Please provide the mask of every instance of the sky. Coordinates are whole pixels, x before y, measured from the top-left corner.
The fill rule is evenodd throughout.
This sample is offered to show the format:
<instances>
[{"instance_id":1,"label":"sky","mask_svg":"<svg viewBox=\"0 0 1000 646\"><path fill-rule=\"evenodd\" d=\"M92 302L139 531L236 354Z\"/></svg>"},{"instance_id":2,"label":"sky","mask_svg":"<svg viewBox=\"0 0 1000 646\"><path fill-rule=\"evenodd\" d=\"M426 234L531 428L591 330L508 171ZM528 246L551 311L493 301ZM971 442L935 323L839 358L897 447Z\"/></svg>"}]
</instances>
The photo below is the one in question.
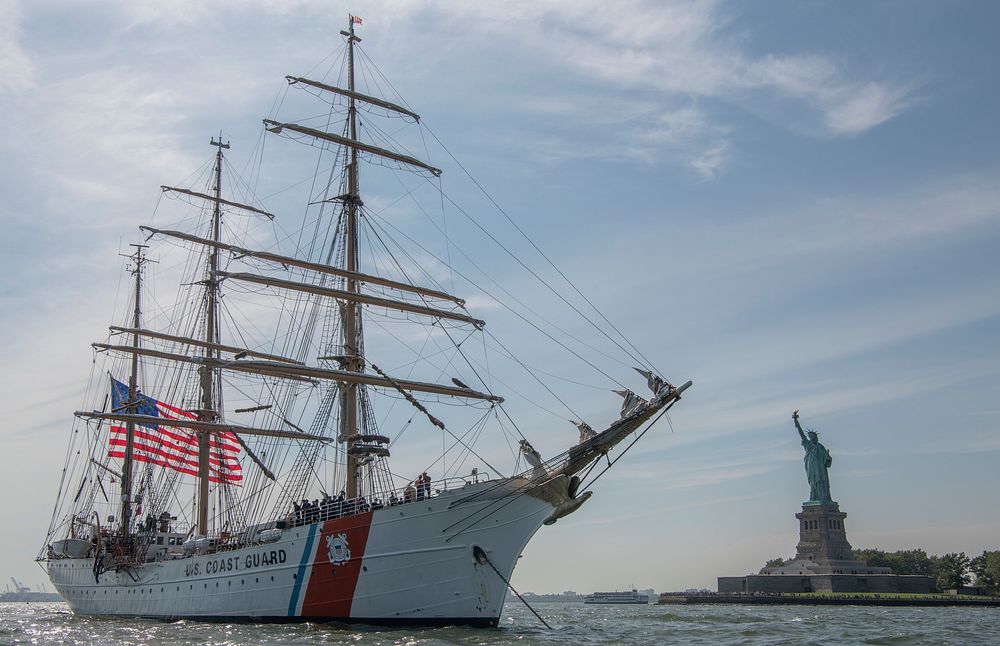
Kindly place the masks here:
<instances>
[{"instance_id":1,"label":"sky","mask_svg":"<svg viewBox=\"0 0 1000 646\"><path fill-rule=\"evenodd\" d=\"M595 496L576 513L539 532L524 551L511 582L521 591L714 588L716 577L756 572L767 559L794 555L799 504L809 495L791 412L798 409L832 454L831 485L854 547L976 553L1000 547L1000 236L1000 97L995 68L1000 7L990 2L618 2L556 2L454 3L423 1L314 2L287 0L28 2L0 1L0 101L7 123L0 141L0 407L0 495L9 527L0 538L0 572L34 586L47 580L33 560L45 537L74 411L78 409L93 355L88 344L105 335L122 282L121 252L156 208L160 185L180 183L211 157L207 139L224 129L235 165L244 164L286 74L303 74L340 47L347 13L360 14L364 50L446 146L548 255L672 382L695 381L666 424L659 424L594 487ZM524 411L524 425L543 454L553 454L576 433ZM619 401L592 393L567 402L587 414L613 420ZM573 375L572 361L542 353L548 371ZM436 156L447 179L464 175L445 154Z\"/></svg>"}]
</instances>

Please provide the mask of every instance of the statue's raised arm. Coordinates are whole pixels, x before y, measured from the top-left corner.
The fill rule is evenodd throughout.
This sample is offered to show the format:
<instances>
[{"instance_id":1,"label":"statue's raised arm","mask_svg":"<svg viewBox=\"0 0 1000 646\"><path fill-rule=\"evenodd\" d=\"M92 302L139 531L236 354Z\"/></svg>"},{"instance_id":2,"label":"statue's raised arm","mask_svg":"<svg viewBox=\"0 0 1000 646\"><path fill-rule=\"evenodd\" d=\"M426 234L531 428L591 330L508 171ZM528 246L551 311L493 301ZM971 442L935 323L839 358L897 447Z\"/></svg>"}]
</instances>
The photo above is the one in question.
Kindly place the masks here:
<instances>
[{"instance_id":1,"label":"statue's raised arm","mask_svg":"<svg viewBox=\"0 0 1000 646\"><path fill-rule=\"evenodd\" d=\"M805 442L806 438L805 434L799 422L799 411L795 410L792 415L793 420L802 441Z\"/></svg>"}]
</instances>

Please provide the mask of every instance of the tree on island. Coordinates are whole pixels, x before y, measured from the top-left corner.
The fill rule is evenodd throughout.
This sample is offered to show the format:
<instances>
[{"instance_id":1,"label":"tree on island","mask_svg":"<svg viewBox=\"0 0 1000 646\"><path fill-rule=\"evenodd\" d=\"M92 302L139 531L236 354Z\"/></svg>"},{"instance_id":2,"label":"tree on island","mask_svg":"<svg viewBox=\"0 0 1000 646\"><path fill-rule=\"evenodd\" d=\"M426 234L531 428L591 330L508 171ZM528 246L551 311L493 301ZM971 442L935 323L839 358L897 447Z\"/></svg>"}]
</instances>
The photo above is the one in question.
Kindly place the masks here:
<instances>
[{"instance_id":1,"label":"tree on island","mask_svg":"<svg viewBox=\"0 0 1000 646\"><path fill-rule=\"evenodd\" d=\"M963 552L946 554L941 556L928 556L923 549L902 550L894 552L887 552L875 549L857 549L853 551L855 559L867 562L871 567L889 567L894 575L920 575L932 577L938 589L956 589L968 584L971 579L971 561Z\"/></svg>"},{"instance_id":2,"label":"tree on island","mask_svg":"<svg viewBox=\"0 0 1000 646\"><path fill-rule=\"evenodd\" d=\"M889 567L894 574L901 575L910 575L935 576L934 563L924 550L920 549L901 550L894 552L887 552L876 549L854 549L853 554L855 559L863 561L874 567Z\"/></svg>"},{"instance_id":3,"label":"tree on island","mask_svg":"<svg viewBox=\"0 0 1000 646\"><path fill-rule=\"evenodd\" d=\"M930 557L935 567L935 577L937 587L942 590L959 588L969 583L971 579L969 575L971 562L964 552L951 553L938 557Z\"/></svg>"},{"instance_id":4,"label":"tree on island","mask_svg":"<svg viewBox=\"0 0 1000 646\"><path fill-rule=\"evenodd\" d=\"M765 570L769 568L776 568L781 567L793 559L787 559L780 558L776 558L768 560L763 568L762 567L758 574L764 574Z\"/></svg>"},{"instance_id":5,"label":"tree on island","mask_svg":"<svg viewBox=\"0 0 1000 646\"><path fill-rule=\"evenodd\" d=\"M976 584L989 590L995 593L1000 587L1000 551L987 551L980 555L970 560L970 568L976 577Z\"/></svg>"}]
</instances>

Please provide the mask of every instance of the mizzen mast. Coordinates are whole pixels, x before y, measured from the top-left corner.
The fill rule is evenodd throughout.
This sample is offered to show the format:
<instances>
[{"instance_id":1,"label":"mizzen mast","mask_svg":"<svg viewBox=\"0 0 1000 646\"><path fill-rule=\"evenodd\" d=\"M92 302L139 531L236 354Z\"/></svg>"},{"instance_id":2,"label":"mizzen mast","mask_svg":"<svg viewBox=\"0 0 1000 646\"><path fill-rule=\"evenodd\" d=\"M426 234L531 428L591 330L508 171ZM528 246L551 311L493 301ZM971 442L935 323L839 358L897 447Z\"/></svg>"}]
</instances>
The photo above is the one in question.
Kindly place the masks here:
<instances>
[{"instance_id":1,"label":"mizzen mast","mask_svg":"<svg viewBox=\"0 0 1000 646\"><path fill-rule=\"evenodd\" d=\"M340 437L346 438L347 449L346 470L346 494L349 499L358 496L358 457L352 454L351 449L354 442L351 438L358 434L359 385L355 383L343 383L340 388ZM350 162L347 169L347 193L344 197L346 209L346 271L358 273L358 242L357 219L360 201L358 182L358 150L356 146L350 146ZM359 372L363 369L362 346L362 327L358 302L348 298L341 309L342 319L344 359L343 370L350 372ZM348 39L348 91L353 94L355 90L354 45L361 40L354 33L355 18L351 14L347 31L340 32ZM357 113L354 95L348 95L348 135L353 142L357 142ZM346 280L347 292L353 294L360 292L358 281L349 276Z\"/></svg>"},{"instance_id":2,"label":"mizzen mast","mask_svg":"<svg viewBox=\"0 0 1000 646\"><path fill-rule=\"evenodd\" d=\"M206 356L210 359L216 359L220 356L215 346L219 338L218 301L219 281L217 275L219 267L219 248L214 246L210 250L208 273L205 283L206 292L205 342ZM201 534L208 535L208 518L210 473L211 432L206 430L198 433L198 466L199 482L197 511L198 515L197 527ZM200 368L201 402L199 419L204 422L216 422L219 417L216 402L215 382L217 372L209 363ZM219 140L212 138L209 144L217 147L216 158L211 240L218 243L221 236L221 192L223 149L230 149L229 142L223 142L220 134Z\"/></svg>"},{"instance_id":3,"label":"mizzen mast","mask_svg":"<svg viewBox=\"0 0 1000 646\"><path fill-rule=\"evenodd\" d=\"M135 422L127 422L126 427L126 443L122 471L121 508L121 533L124 537L129 533L131 525L133 472L135 437ZM132 244L137 249L130 257L133 263L132 273L135 277L134 293L133 326L137 328L141 327L141 297L142 269L147 261L142 252L148 245ZM132 352L128 389L128 403L126 408L134 414L138 409L139 396L137 383L139 352ZM140 337L137 333L132 336L132 347L137 350L140 345Z\"/></svg>"}]
</instances>

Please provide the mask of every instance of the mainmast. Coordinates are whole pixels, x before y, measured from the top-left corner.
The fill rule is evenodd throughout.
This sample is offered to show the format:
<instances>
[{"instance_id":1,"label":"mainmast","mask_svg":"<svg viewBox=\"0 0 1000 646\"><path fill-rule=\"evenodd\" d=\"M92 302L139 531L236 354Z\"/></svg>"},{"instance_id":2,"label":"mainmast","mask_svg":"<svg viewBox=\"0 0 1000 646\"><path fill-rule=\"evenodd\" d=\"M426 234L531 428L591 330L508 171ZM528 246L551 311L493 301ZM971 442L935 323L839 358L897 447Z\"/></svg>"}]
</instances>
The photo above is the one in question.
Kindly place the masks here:
<instances>
[{"instance_id":1,"label":"mainmast","mask_svg":"<svg viewBox=\"0 0 1000 646\"><path fill-rule=\"evenodd\" d=\"M206 356L210 359L217 359L219 355L218 350L212 347L218 343L218 294L219 288L218 273L219 247L215 246L210 250L208 275L205 283L206 289L206 306L205 329ZM201 431L198 435L198 464L199 480L198 503L198 531L203 535L208 535L208 517L210 472L211 431ZM209 364L201 367L201 408L199 412L199 419L204 422L215 422L219 417L216 407L215 381L216 371ZM219 243L221 230L221 192L223 149L229 149L229 142L223 143L220 135L219 140L211 139L209 144L217 147L212 222L212 241Z\"/></svg>"},{"instance_id":2,"label":"mainmast","mask_svg":"<svg viewBox=\"0 0 1000 646\"><path fill-rule=\"evenodd\" d=\"M364 285L379 285L433 299L449 300L464 311L463 300L440 291L360 273L359 218L363 204L359 194L359 153L394 162L402 167L416 169L439 177L443 171L406 154L361 141L358 130L358 104L371 105L419 122L419 115L400 105L356 90L355 47L362 40L355 35L354 24L361 24L360 18L349 16L348 28L340 32L347 40L347 89L333 86L322 81L287 75L288 83L331 93L347 98L348 114L346 131L328 132L294 123L264 119L265 130L294 139L301 135L315 141L347 148L350 152L345 161L343 194L329 200L343 203L343 229L338 232L343 238L345 257L341 268L255 251L246 254L227 244L219 248L281 265L286 269L291 266L344 279L344 289L335 289L316 283L282 279L260 274L219 272L219 280L234 280L335 299L338 303L342 341L339 355L318 358L338 361L340 369L283 366L273 362L223 361L220 369L255 372L288 378L306 378L338 381L339 411L338 440L343 442L346 455L345 496L352 498L359 496L359 467L372 452L360 438L373 432L365 427L366 387L400 389L501 402L503 398L464 387L438 385L391 378L372 366L377 374L366 372L362 312L362 305L396 310L423 316L452 320L482 328L485 323L460 311L446 310L433 303L394 299L363 292ZM152 232L212 246L218 243L170 231Z\"/></svg>"},{"instance_id":3,"label":"mainmast","mask_svg":"<svg viewBox=\"0 0 1000 646\"><path fill-rule=\"evenodd\" d=\"M351 498L358 496L358 457L351 454L352 436L357 435L359 386L355 383L344 383L341 388L340 415L341 430L340 437L346 438L347 448L346 475L346 497ZM357 218L360 201L358 190L358 150L353 145L350 149L350 162L347 168L348 179L347 193L345 197L346 215L346 271L358 272L358 251ZM364 359L360 356L361 348L362 329L357 301L346 300L342 309L342 326L344 338L344 370L351 372L362 372ZM349 30L340 32L348 38L348 91L355 93L354 44L361 41L354 33L354 16L349 16ZM348 95L348 134L351 141L358 142L355 97ZM356 294L359 290L358 282L349 276L346 281L347 292Z\"/></svg>"},{"instance_id":4,"label":"mainmast","mask_svg":"<svg viewBox=\"0 0 1000 646\"><path fill-rule=\"evenodd\" d=\"M121 533L124 537L130 532L132 511L131 506L132 502L134 449L135 439L135 424L131 422L126 424L126 444L122 471L121 518ZM132 244L137 249L131 257L134 264L132 273L135 277L134 294L133 327L137 329L141 327L141 296L142 268L147 260L143 255L143 250L148 245ZM132 352L127 409L133 413L137 411L139 398L137 384L139 352ZM133 334L132 347L137 350L140 345L140 334Z\"/></svg>"}]
</instances>

